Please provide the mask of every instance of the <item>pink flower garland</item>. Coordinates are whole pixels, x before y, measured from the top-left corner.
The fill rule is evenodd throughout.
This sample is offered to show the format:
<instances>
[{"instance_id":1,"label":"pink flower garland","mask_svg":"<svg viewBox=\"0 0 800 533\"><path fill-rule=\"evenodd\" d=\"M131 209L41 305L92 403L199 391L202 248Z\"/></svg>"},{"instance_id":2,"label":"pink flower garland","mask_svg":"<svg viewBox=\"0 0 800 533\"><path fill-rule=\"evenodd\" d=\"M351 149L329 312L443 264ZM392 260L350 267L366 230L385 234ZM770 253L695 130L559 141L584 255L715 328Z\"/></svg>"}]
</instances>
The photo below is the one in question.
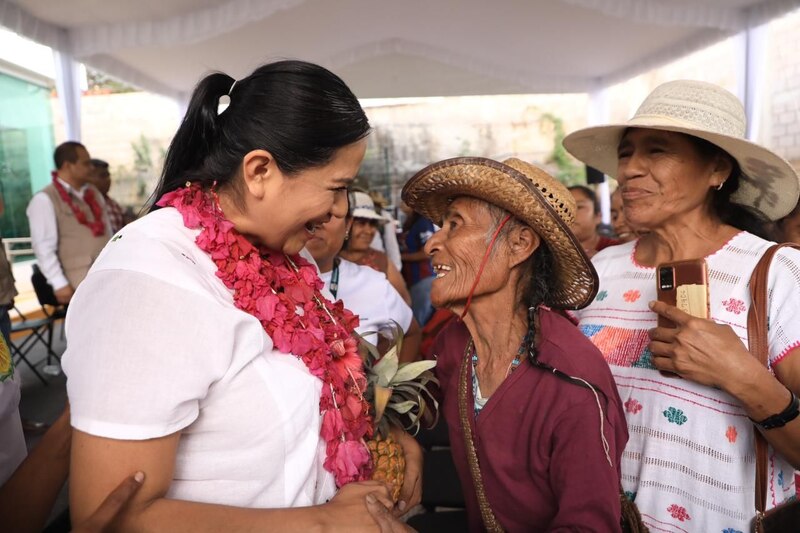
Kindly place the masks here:
<instances>
[{"instance_id":1,"label":"pink flower garland","mask_svg":"<svg viewBox=\"0 0 800 533\"><path fill-rule=\"evenodd\" d=\"M343 307L342 302L330 303L320 293L323 285L314 266L299 256L291 257L263 248L257 248L233 228L233 224L225 219L217 204L198 184L188 186L166 194L158 202L158 206L175 208L181 213L185 226L191 229L202 228L195 243L212 258L218 269L217 275L232 292L235 306L257 318L280 352L295 355L305 363L311 374L323 381L320 402L322 421L320 435L327 443L324 467L333 474L339 487L353 481L368 479L371 469L370 454L363 441L372 436L373 428L369 403L362 397L367 384L362 363L352 332L359 318Z\"/></svg>"}]
</instances>

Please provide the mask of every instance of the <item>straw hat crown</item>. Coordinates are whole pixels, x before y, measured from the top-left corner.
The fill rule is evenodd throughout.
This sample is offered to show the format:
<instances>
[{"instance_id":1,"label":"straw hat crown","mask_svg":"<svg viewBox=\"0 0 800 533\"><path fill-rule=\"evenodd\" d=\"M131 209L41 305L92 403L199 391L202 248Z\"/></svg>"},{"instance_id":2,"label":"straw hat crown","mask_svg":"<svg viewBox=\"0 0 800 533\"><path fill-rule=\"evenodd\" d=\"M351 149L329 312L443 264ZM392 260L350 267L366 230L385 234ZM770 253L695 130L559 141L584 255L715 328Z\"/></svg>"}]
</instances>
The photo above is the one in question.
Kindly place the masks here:
<instances>
[{"instance_id":1,"label":"straw hat crown","mask_svg":"<svg viewBox=\"0 0 800 533\"><path fill-rule=\"evenodd\" d=\"M738 189L731 196L731 201L757 209L774 221L792 212L800 197L800 179L794 168L783 158L766 148L746 139L746 117L744 108L736 96L721 87L705 82L689 80L678 80L659 85L645 100L631 119L624 123L590 127L573 132L564 138L563 146L578 159L610 176L617 176L617 147L627 128L643 128L677 132L708 141L723 150L736 160L741 170Z\"/></svg>"},{"instance_id":2,"label":"straw hat crown","mask_svg":"<svg viewBox=\"0 0 800 533\"><path fill-rule=\"evenodd\" d=\"M648 125L656 118L670 117L677 122L682 122L686 125L692 125L697 129L728 136L744 138L746 131L746 117L744 108L738 98L728 91L722 90L717 86L706 82L687 80L681 80L665 83L656 88L643 102L630 122L632 126L638 121Z\"/></svg>"}]
</instances>

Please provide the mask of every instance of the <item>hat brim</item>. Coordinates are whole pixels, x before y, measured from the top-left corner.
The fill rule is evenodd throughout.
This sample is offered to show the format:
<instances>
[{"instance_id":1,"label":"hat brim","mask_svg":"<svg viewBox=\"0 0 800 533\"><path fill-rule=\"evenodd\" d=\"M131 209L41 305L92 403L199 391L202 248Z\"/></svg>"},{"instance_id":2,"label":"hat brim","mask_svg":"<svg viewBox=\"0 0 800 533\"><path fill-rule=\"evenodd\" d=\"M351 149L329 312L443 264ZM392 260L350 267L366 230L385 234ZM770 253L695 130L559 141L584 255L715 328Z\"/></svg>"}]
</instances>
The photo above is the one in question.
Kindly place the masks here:
<instances>
[{"instance_id":1,"label":"hat brim","mask_svg":"<svg viewBox=\"0 0 800 533\"><path fill-rule=\"evenodd\" d=\"M732 201L755 208L772 220L777 220L789 214L795 207L800 196L800 179L791 164L773 152L759 145L740 138L699 130L689 125L663 117L651 119L645 116L634 119L626 123L591 127L575 131L564 138L563 145L576 158L608 175L616 178L618 163L617 148L626 130L630 128L653 129L681 133L706 140L722 149L737 161L743 173L738 189L731 197Z\"/></svg>"},{"instance_id":2,"label":"hat brim","mask_svg":"<svg viewBox=\"0 0 800 533\"><path fill-rule=\"evenodd\" d=\"M377 222L384 223L388 222L388 219L368 209L363 209L357 208L352 211L352 218L356 218L373 220Z\"/></svg>"},{"instance_id":3,"label":"hat brim","mask_svg":"<svg viewBox=\"0 0 800 533\"><path fill-rule=\"evenodd\" d=\"M462 157L442 161L425 167L408 181L402 190L402 198L412 209L440 225L453 198L464 196L474 197L504 209L531 227L545 241L554 258L556 282L549 305L553 307L576 310L587 306L594 298L598 290L598 279L596 271L574 235L545 199L532 181L519 171L505 164L489 159L473 157Z\"/></svg>"}]
</instances>

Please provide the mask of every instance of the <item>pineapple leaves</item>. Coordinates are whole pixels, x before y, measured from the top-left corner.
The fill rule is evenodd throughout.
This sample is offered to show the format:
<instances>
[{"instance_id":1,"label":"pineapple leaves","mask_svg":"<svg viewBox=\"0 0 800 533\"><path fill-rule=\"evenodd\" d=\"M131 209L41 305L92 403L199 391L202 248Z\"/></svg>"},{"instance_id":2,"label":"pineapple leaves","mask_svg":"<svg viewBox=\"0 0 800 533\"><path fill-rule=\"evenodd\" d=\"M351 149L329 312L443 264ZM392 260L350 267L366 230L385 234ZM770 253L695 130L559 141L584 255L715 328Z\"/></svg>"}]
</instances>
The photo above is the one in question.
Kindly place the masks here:
<instances>
[{"instance_id":1,"label":"pineapple leaves","mask_svg":"<svg viewBox=\"0 0 800 533\"><path fill-rule=\"evenodd\" d=\"M421 361L404 364L400 366L392 380L393 382L398 383L418 378L422 373L435 367L436 365L436 361L427 360L425 361Z\"/></svg>"}]
</instances>

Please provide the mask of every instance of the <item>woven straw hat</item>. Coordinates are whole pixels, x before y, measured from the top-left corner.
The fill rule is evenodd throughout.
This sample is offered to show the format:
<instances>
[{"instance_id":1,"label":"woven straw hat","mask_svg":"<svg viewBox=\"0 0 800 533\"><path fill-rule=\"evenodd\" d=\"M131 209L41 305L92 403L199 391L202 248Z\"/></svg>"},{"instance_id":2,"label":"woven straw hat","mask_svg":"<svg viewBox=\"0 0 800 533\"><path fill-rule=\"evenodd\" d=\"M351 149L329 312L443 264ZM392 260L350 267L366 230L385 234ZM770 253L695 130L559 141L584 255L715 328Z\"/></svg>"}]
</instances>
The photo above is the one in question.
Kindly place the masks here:
<instances>
[{"instance_id":1,"label":"woven straw hat","mask_svg":"<svg viewBox=\"0 0 800 533\"><path fill-rule=\"evenodd\" d=\"M387 222L388 220L376 212L374 202L370 195L364 192L358 191L351 192L350 203L350 213L353 218L368 219L383 223Z\"/></svg>"},{"instance_id":2,"label":"woven straw hat","mask_svg":"<svg viewBox=\"0 0 800 533\"><path fill-rule=\"evenodd\" d=\"M451 201L458 196L474 197L502 208L530 226L546 242L554 257L557 281L550 306L566 309L580 309L590 304L598 289L597 273L577 240L568 227L573 221L576 208L574 199L565 186L540 168L515 158L509 159L501 163L490 159L474 157L462 157L437 162L422 169L405 184L401 198L418 213L440 224Z\"/></svg>"},{"instance_id":3,"label":"woven straw hat","mask_svg":"<svg viewBox=\"0 0 800 533\"><path fill-rule=\"evenodd\" d=\"M709 141L735 158L742 170L739 188L731 197L733 202L754 207L773 220L778 220L793 210L800 196L800 180L797 173L787 161L769 150L745 139L746 117L742 103L732 94L719 86L699 81L679 80L662 84L652 91L627 123L581 129L568 135L563 142L564 147L578 159L610 176L615 176L617 171L617 147L626 129L634 127L680 132Z\"/></svg>"}]
</instances>

